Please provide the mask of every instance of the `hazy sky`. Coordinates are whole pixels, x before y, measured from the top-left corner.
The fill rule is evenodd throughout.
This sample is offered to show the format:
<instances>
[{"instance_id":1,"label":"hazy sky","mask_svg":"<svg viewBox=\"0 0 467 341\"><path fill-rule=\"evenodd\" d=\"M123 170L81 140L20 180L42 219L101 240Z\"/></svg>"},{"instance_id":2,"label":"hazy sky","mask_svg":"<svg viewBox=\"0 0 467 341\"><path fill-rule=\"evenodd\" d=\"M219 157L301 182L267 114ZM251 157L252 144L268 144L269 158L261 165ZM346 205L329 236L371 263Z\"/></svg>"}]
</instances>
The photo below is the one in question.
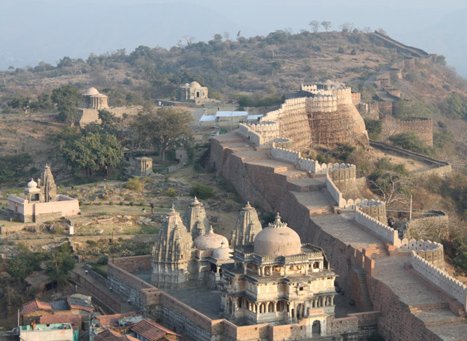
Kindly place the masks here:
<instances>
[{"instance_id":1,"label":"hazy sky","mask_svg":"<svg viewBox=\"0 0 467 341\"><path fill-rule=\"evenodd\" d=\"M421 0L364 1L334 0L319 1L313 0L216 0L32 0L0 0L0 70L11 66L35 65L40 60L55 64L63 56L87 58L91 52L102 53L122 48L130 51L140 45L169 47L185 36L192 36L198 41L211 39L214 34L227 32L234 38L239 30L243 36L262 35L278 29L289 29L295 32L308 28L311 20L329 20L335 29L344 23L352 23L357 27L383 28L393 37L405 43L420 47L431 53L444 54L449 63L467 77L467 2L463 0L447 0L443 1Z\"/></svg>"}]
</instances>

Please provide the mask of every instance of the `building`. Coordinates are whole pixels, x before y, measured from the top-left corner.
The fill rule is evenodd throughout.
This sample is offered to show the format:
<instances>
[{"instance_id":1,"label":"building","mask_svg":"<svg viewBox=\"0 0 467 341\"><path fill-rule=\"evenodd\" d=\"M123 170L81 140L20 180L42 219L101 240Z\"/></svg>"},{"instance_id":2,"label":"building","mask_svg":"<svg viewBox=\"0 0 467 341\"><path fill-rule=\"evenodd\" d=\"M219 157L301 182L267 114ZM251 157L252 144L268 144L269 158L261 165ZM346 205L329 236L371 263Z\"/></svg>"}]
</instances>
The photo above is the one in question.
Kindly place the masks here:
<instances>
[{"instance_id":1,"label":"building","mask_svg":"<svg viewBox=\"0 0 467 341\"><path fill-rule=\"evenodd\" d=\"M25 222L39 222L77 215L80 213L79 204L78 200L62 194L57 194L57 189L51 169L47 164L41 177L37 182L32 179L24 190L24 197L20 197L15 195L9 195L7 201L7 207L13 219Z\"/></svg>"},{"instance_id":2,"label":"building","mask_svg":"<svg viewBox=\"0 0 467 341\"><path fill-rule=\"evenodd\" d=\"M323 254L322 250L309 244L302 244L299 235L285 223L281 221L278 213L274 221L255 236L253 244L248 244L235 250L233 257L234 263L222 265L222 292L221 309L229 320L246 324L258 324L263 323L286 324L304 322L308 331L307 336L326 334L326 325L328 318L334 317L334 297L335 293L334 282L336 275L331 269Z\"/></svg>"},{"instance_id":3,"label":"building","mask_svg":"<svg viewBox=\"0 0 467 341\"><path fill-rule=\"evenodd\" d=\"M19 327L19 339L23 341L45 341L43 340L52 341L78 341L78 334L73 331L71 324L67 323L47 324L36 324L32 324Z\"/></svg>"},{"instance_id":4,"label":"building","mask_svg":"<svg viewBox=\"0 0 467 341\"><path fill-rule=\"evenodd\" d=\"M180 86L180 101L189 101L194 102L198 105L202 104L208 100L208 88L201 86L197 81L192 81L191 83L187 83Z\"/></svg>"},{"instance_id":5,"label":"building","mask_svg":"<svg viewBox=\"0 0 467 341\"><path fill-rule=\"evenodd\" d=\"M132 174L136 176L148 176L152 174L153 174L153 159L149 157L135 157L132 161Z\"/></svg>"},{"instance_id":6,"label":"building","mask_svg":"<svg viewBox=\"0 0 467 341\"><path fill-rule=\"evenodd\" d=\"M249 123L253 124L259 121L263 115L257 114L250 114L246 111L218 111L213 115L203 114L199 121L200 126L207 127L220 127L231 128L238 127L239 123Z\"/></svg>"}]
</instances>

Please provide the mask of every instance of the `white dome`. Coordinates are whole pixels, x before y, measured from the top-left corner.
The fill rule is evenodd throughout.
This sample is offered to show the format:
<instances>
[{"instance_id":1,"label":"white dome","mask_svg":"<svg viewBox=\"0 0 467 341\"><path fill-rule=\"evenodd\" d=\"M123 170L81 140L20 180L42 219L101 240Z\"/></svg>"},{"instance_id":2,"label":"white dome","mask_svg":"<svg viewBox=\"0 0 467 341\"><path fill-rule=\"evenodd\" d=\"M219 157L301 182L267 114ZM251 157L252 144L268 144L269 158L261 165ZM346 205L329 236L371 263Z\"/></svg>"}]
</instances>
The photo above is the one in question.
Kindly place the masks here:
<instances>
[{"instance_id":1,"label":"white dome","mask_svg":"<svg viewBox=\"0 0 467 341\"><path fill-rule=\"evenodd\" d=\"M231 253L234 251L228 247L227 244L223 244L220 248L214 249L213 254L212 252L212 257L216 259L217 260L227 260L231 258Z\"/></svg>"},{"instance_id":2,"label":"white dome","mask_svg":"<svg viewBox=\"0 0 467 341\"><path fill-rule=\"evenodd\" d=\"M196 82L198 81L194 81L190 83L190 87L194 88L198 88L201 87L200 83Z\"/></svg>"},{"instance_id":3,"label":"white dome","mask_svg":"<svg viewBox=\"0 0 467 341\"><path fill-rule=\"evenodd\" d=\"M94 87L90 87L89 90L88 88L84 94L86 96L93 96L98 95L100 94L98 90Z\"/></svg>"},{"instance_id":4,"label":"white dome","mask_svg":"<svg viewBox=\"0 0 467 341\"><path fill-rule=\"evenodd\" d=\"M269 225L260 232L257 235L254 240L254 253L255 253L261 256L269 256L274 257L295 255L302 253L301 246L301 241L299 235L285 223L281 222L279 214L277 214L275 222Z\"/></svg>"},{"instance_id":5,"label":"white dome","mask_svg":"<svg viewBox=\"0 0 467 341\"><path fill-rule=\"evenodd\" d=\"M34 179L32 179L28 182L27 187L29 189L36 189L38 185L37 182L34 181Z\"/></svg>"},{"instance_id":6,"label":"white dome","mask_svg":"<svg viewBox=\"0 0 467 341\"><path fill-rule=\"evenodd\" d=\"M228 245L228 241L227 238L219 234L214 233L214 232L211 226L211 229L205 234L197 237L194 241L195 248L199 249L200 250L211 250L220 248L223 245Z\"/></svg>"}]
</instances>

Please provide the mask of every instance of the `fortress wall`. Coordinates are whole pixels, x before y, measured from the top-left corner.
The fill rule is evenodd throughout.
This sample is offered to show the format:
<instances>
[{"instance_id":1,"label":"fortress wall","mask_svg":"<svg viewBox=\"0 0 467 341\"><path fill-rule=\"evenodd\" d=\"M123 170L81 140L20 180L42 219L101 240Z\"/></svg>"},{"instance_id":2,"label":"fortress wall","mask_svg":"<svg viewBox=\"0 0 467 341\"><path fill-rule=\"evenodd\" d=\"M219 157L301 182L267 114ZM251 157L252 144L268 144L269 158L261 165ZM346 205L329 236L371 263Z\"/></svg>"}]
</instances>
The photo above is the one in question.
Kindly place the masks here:
<instances>
[{"instance_id":1,"label":"fortress wall","mask_svg":"<svg viewBox=\"0 0 467 341\"><path fill-rule=\"evenodd\" d=\"M262 139L261 135L256 132L247 125L242 123L240 123L238 128L237 133L244 137L256 146L260 146L262 143Z\"/></svg>"},{"instance_id":2,"label":"fortress wall","mask_svg":"<svg viewBox=\"0 0 467 341\"><path fill-rule=\"evenodd\" d=\"M396 246L401 246L401 241L398 236L398 232L385 224L382 223L376 219L368 215L357 209L355 213L355 221L367 228L371 231L377 235L384 241L389 244Z\"/></svg>"},{"instance_id":3,"label":"fortress wall","mask_svg":"<svg viewBox=\"0 0 467 341\"><path fill-rule=\"evenodd\" d=\"M345 164L343 163L339 164L335 163L329 170L331 177L334 182L348 182L355 181L356 179L356 166L352 164Z\"/></svg>"},{"instance_id":4,"label":"fortress wall","mask_svg":"<svg viewBox=\"0 0 467 341\"><path fill-rule=\"evenodd\" d=\"M389 116L385 116L382 121L382 130L381 135L383 138L387 138L393 135L404 133L413 133L424 143L429 146L433 146L433 121L430 119L417 119L401 120L395 119Z\"/></svg>"},{"instance_id":5,"label":"fortress wall","mask_svg":"<svg viewBox=\"0 0 467 341\"><path fill-rule=\"evenodd\" d=\"M362 212L378 220L383 224L387 224L387 218L386 205L384 202L377 200L370 199L370 200L366 199L362 199L360 203L359 208Z\"/></svg>"},{"instance_id":6,"label":"fortress wall","mask_svg":"<svg viewBox=\"0 0 467 341\"><path fill-rule=\"evenodd\" d=\"M440 176L444 176L451 173L452 169L451 165L447 162L435 159L425 155L393 146L382 142L370 141L370 146L397 155L401 155L427 164L433 168L418 172L426 175L431 174Z\"/></svg>"},{"instance_id":7,"label":"fortress wall","mask_svg":"<svg viewBox=\"0 0 467 341\"><path fill-rule=\"evenodd\" d=\"M352 99L352 103L356 106L360 104L361 102L361 93L359 92L352 92L351 95Z\"/></svg>"},{"instance_id":8,"label":"fortress wall","mask_svg":"<svg viewBox=\"0 0 467 341\"><path fill-rule=\"evenodd\" d=\"M428 261L419 256L415 251L412 251L412 255L410 263L414 269L416 271L422 276L443 291L448 295L456 299L463 307L467 313L467 286L457 280Z\"/></svg>"},{"instance_id":9,"label":"fortress wall","mask_svg":"<svg viewBox=\"0 0 467 341\"><path fill-rule=\"evenodd\" d=\"M133 304L139 307L144 307L145 297L141 290L142 289L154 288L151 285L118 265L119 262L130 269L137 266L137 259L131 259L127 262L124 258L114 260L116 263L109 261L108 266L108 276L107 274L108 283L112 288L113 292L118 293ZM141 256L141 261L145 257L151 257L149 256ZM142 261L143 265L146 261Z\"/></svg>"},{"instance_id":10,"label":"fortress wall","mask_svg":"<svg viewBox=\"0 0 467 341\"><path fill-rule=\"evenodd\" d=\"M360 301L358 288L354 288L351 279L352 268L364 268L367 275L367 281L370 298L376 311L381 311L378 320L378 330L387 340L402 341L422 340L429 341L440 341L440 338L427 328L423 322L411 310L385 283L375 277L375 261L372 257L372 250L357 249L326 232L322 227L314 222L315 217L310 217L310 210L301 203L293 193L286 190L287 180L280 174L274 173L273 168L265 165L247 163L236 155L228 148L224 148L222 140L213 139L211 145L211 163L216 163L217 174L222 176L233 185L240 196L267 211L279 210L284 220L298 232L303 241L317 245L322 247L334 270L339 276L337 280L341 288L355 298L356 302Z\"/></svg>"},{"instance_id":11,"label":"fortress wall","mask_svg":"<svg viewBox=\"0 0 467 341\"><path fill-rule=\"evenodd\" d=\"M442 244L435 242L431 241L419 240L412 239L404 242L398 251L406 252L410 252L415 251L417 255L429 262L440 269L444 269L444 249Z\"/></svg>"},{"instance_id":12,"label":"fortress wall","mask_svg":"<svg viewBox=\"0 0 467 341\"><path fill-rule=\"evenodd\" d=\"M345 201L342 194L332 180L329 174L326 174L326 187L331 196L334 200L339 208L343 208L345 205Z\"/></svg>"},{"instance_id":13,"label":"fortress wall","mask_svg":"<svg viewBox=\"0 0 467 341\"><path fill-rule=\"evenodd\" d=\"M328 113L337 111L338 105L338 101L336 97L331 95L329 96L323 96L311 97L306 99L306 108L307 112L326 112Z\"/></svg>"}]
</instances>

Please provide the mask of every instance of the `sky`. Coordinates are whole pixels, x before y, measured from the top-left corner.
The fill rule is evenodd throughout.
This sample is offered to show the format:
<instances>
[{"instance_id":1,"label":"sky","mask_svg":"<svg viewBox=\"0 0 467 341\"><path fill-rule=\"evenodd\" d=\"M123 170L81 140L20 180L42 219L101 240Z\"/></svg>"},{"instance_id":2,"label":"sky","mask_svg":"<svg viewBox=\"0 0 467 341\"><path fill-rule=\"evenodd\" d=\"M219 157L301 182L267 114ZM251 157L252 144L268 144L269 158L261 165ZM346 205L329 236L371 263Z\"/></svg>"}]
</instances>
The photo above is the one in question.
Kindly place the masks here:
<instances>
[{"instance_id":1,"label":"sky","mask_svg":"<svg viewBox=\"0 0 467 341\"><path fill-rule=\"evenodd\" d=\"M286 0L190 0L0 0L0 70L14 67L33 66L42 61L54 64L63 57L86 58L92 53L100 54L124 48L129 52L139 45L169 47L186 37L192 37L196 41L207 41L217 33L227 33L234 38L240 30L241 36L265 35L275 30L286 29L295 32L310 28L309 24L311 20L331 21L334 29L338 29L343 23L350 23L361 29L368 27L372 29L382 28L392 37L406 44L422 48L428 52L446 55L448 64L467 78L467 0L453 0L436 1L430 0L394 0L390 1L366 0Z\"/></svg>"}]
</instances>

